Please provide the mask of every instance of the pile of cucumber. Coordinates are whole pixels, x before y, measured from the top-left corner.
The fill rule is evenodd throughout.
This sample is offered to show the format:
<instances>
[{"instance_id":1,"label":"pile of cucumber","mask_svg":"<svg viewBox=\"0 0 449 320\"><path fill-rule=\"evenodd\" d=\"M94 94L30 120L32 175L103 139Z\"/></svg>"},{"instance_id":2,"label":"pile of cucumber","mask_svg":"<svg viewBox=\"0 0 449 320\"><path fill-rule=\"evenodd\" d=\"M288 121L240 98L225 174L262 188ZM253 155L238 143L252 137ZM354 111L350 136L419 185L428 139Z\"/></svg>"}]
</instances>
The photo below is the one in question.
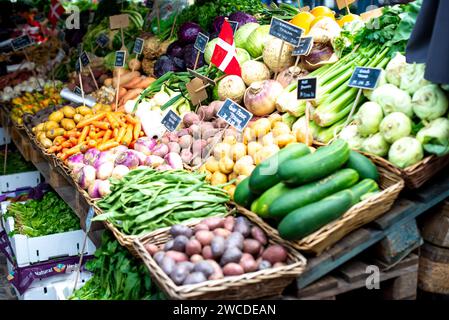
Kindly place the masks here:
<instances>
[{"instance_id":1,"label":"pile of cucumber","mask_svg":"<svg viewBox=\"0 0 449 320\"><path fill-rule=\"evenodd\" d=\"M237 186L234 197L236 203L249 209L263 218L272 219L278 222L278 230L282 238L289 240L299 240L311 234L330 222L339 218L351 207L372 193L379 192L379 187L377 183L379 176L376 166L366 157L350 149L346 141L338 139L329 145L322 147L311 153L310 148L304 144L296 143L289 145L257 166L250 176L244 180Z\"/></svg>"}]
</instances>

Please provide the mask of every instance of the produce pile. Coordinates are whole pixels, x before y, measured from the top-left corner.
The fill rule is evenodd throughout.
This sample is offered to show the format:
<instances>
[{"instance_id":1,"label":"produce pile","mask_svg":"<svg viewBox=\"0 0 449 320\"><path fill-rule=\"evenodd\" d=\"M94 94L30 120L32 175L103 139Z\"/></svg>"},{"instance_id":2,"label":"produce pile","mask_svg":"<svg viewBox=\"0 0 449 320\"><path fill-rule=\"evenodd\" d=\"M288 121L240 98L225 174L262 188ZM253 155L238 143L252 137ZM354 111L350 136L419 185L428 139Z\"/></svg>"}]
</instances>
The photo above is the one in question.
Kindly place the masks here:
<instances>
[{"instance_id":1,"label":"produce pile","mask_svg":"<svg viewBox=\"0 0 449 320\"><path fill-rule=\"evenodd\" d=\"M312 153L306 145L297 143L284 148L277 154L258 165L249 178L244 179L237 187L233 199L239 204L245 206L263 218L276 220L280 235L287 240L299 240L311 234L330 222L339 218L351 207L379 190L378 184L379 174L376 167L368 158L350 149L347 143L342 140L335 140L333 143Z\"/></svg>"},{"instance_id":2,"label":"produce pile","mask_svg":"<svg viewBox=\"0 0 449 320\"><path fill-rule=\"evenodd\" d=\"M151 168L144 168L131 171L120 180L111 179L111 193L97 203L104 213L94 218L93 220L102 221L107 220L113 224L120 230L129 235L137 235L181 223L193 221L203 217L223 215L227 213L226 203L230 200L225 191L218 187L212 186L205 182L205 176L200 174L177 170L167 171L157 171Z\"/></svg>"},{"instance_id":3,"label":"produce pile","mask_svg":"<svg viewBox=\"0 0 449 320\"><path fill-rule=\"evenodd\" d=\"M102 245L96 250L94 259L86 262L86 269L94 274L92 278L82 287L74 292L69 299L72 300L159 300L164 298L153 284L147 270L143 264L129 253L129 251L124 248L106 231L102 237Z\"/></svg>"},{"instance_id":4,"label":"produce pile","mask_svg":"<svg viewBox=\"0 0 449 320\"><path fill-rule=\"evenodd\" d=\"M440 156L449 153L449 122L447 114L449 104L448 95L441 87L424 79L425 64L407 64L404 56L399 53L390 62L382 75L377 88L373 91L366 94L369 101L362 105L355 118L354 124L345 128L341 134L341 138L347 140L351 147L381 157L385 157L398 168L405 168L411 166L422 160L425 154L434 154Z\"/></svg>"},{"instance_id":5,"label":"produce pile","mask_svg":"<svg viewBox=\"0 0 449 320\"><path fill-rule=\"evenodd\" d=\"M47 192L42 199L36 200L29 200L24 203L13 203L8 206L5 218L12 217L14 220L14 232L10 236L17 234L25 235L29 237L36 237L65 232L78 230L81 229L79 222L79 218L75 215L69 206L54 192Z\"/></svg>"},{"instance_id":6,"label":"produce pile","mask_svg":"<svg viewBox=\"0 0 449 320\"><path fill-rule=\"evenodd\" d=\"M5 152L3 151L0 152L0 163L2 167L1 172L2 176L4 174L8 175L9 174L13 174L25 172L32 171L36 170L34 166L29 162L26 161L18 151L14 151L8 150L6 161L6 166L4 166L5 162Z\"/></svg>"},{"instance_id":7,"label":"produce pile","mask_svg":"<svg viewBox=\"0 0 449 320\"><path fill-rule=\"evenodd\" d=\"M267 236L259 227L254 225L243 216L229 216L225 218L212 217L202 220L193 228L182 225L172 226L169 231L172 238L162 247L152 244L146 244L145 248L161 268L171 279L177 285L188 285L197 284L209 280L217 280L229 276L236 276L265 269L282 267L288 263L288 256L287 251L283 246L276 244L268 244Z\"/></svg>"}]
</instances>

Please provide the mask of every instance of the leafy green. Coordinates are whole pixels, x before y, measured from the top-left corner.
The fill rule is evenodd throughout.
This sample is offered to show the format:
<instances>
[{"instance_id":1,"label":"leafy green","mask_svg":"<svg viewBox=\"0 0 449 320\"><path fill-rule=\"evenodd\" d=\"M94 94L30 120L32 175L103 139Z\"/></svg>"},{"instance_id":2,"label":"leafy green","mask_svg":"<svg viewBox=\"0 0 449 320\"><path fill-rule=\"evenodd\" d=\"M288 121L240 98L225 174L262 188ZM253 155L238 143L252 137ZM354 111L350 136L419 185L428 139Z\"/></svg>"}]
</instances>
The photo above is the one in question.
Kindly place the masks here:
<instances>
[{"instance_id":1,"label":"leafy green","mask_svg":"<svg viewBox=\"0 0 449 320\"><path fill-rule=\"evenodd\" d=\"M49 192L44 195L43 200L30 200L24 203L13 203L9 205L5 217L12 217L14 221L15 230L11 234L21 234L30 237L35 237L77 230L80 229L79 219L73 212L69 206L54 192Z\"/></svg>"},{"instance_id":2,"label":"leafy green","mask_svg":"<svg viewBox=\"0 0 449 320\"><path fill-rule=\"evenodd\" d=\"M93 277L82 287L74 292L73 296L69 299L76 300L138 300L142 299L149 300L160 300L165 298L162 293L152 282L147 269L142 262L131 255L128 250L122 247L108 232L104 232L102 242L102 246L96 250L94 259L86 263L86 268L93 273Z\"/></svg>"},{"instance_id":3,"label":"leafy green","mask_svg":"<svg viewBox=\"0 0 449 320\"><path fill-rule=\"evenodd\" d=\"M12 174L19 173L36 170L32 163L25 160L19 152L8 152L7 155L6 171L3 170L4 166L4 152L0 153L0 164L2 169L1 169L0 173L1 175L6 174Z\"/></svg>"}]
</instances>

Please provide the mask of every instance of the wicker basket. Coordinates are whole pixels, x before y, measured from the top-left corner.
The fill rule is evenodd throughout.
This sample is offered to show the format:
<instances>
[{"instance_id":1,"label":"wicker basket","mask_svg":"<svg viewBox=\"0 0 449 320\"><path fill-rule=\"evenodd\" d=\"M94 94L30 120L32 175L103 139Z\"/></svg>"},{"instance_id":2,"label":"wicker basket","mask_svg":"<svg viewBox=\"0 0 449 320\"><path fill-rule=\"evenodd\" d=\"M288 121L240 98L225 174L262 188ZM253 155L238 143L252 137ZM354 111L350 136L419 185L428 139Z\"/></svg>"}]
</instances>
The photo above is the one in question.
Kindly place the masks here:
<instances>
[{"instance_id":1,"label":"wicker basket","mask_svg":"<svg viewBox=\"0 0 449 320\"><path fill-rule=\"evenodd\" d=\"M410 189L417 189L429 180L441 170L449 164L449 154L444 156L440 157L433 155L425 158L419 162L411 166L404 169L399 168L390 162L383 158L375 155L361 152L368 157L378 166L384 168L393 173L401 177L404 181L406 186Z\"/></svg>"},{"instance_id":2,"label":"wicker basket","mask_svg":"<svg viewBox=\"0 0 449 320\"><path fill-rule=\"evenodd\" d=\"M159 245L166 243L171 237L169 234L169 228L164 228L135 239L134 245L139 255L143 260L157 284L171 299L189 300L220 299L237 299L241 300L245 299L254 299L271 296L279 296L290 283L305 270L306 263L306 259L298 252L291 247L286 241L281 239L277 234L268 231L267 235L270 244L278 244L282 245L287 249L289 264L282 267L272 268L255 272L244 274L240 276L232 276L217 280L210 280L199 284L191 285L177 286L146 251L144 246L149 243ZM259 221L253 219L250 215L249 219L258 226ZM191 227L196 224L190 224Z\"/></svg>"},{"instance_id":3,"label":"wicker basket","mask_svg":"<svg viewBox=\"0 0 449 320\"><path fill-rule=\"evenodd\" d=\"M380 175L380 186L382 191L355 205L345 213L338 219L324 226L315 232L300 240L296 241L291 241L290 244L296 249L306 253L320 254L325 250L343 238L347 234L376 219L391 209L394 202L397 198L404 186L404 182L401 178L390 172L382 168L378 168ZM266 233L267 232L278 234L278 231L266 223L258 216L254 213L239 207L239 209L244 210L245 214L258 222Z\"/></svg>"}]
</instances>

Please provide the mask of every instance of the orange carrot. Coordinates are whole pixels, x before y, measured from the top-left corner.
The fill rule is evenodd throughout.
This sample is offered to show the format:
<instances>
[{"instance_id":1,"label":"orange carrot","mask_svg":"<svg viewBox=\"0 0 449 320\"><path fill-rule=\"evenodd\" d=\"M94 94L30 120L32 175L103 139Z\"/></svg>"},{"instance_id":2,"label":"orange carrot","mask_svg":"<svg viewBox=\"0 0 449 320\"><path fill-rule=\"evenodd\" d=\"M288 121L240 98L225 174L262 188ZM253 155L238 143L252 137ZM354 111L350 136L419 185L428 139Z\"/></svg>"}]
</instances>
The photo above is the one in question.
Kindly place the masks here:
<instances>
[{"instance_id":1,"label":"orange carrot","mask_svg":"<svg viewBox=\"0 0 449 320\"><path fill-rule=\"evenodd\" d=\"M96 134L94 139L96 140L100 140L105 135L106 131L102 130L104 131L101 131Z\"/></svg>"},{"instance_id":2,"label":"orange carrot","mask_svg":"<svg viewBox=\"0 0 449 320\"><path fill-rule=\"evenodd\" d=\"M69 131L65 131L64 136L66 138L74 137L78 137L80 136L80 132L75 129Z\"/></svg>"},{"instance_id":3,"label":"orange carrot","mask_svg":"<svg viewBox=\"0 0 449 320\"><path fill-rule=\"evenodd\" d=\"M117 128L116 127L113 131L113 135L112 135L115 139L118 135L119 129Z\"/></svg>"},{"instance_id":4,"label":"orange carrot","mask_svg":"<svg viewBox=\"0 0 449 320\"><path fill-rule=\"evenodd\" d=\"M108 112L106 115L107 118L112 128L118 128L120 125L115 117L112 113Z\"/></svg>"},{"instance_id":5,"label":"orange carrot","mask_svg":"<svg viewBox=\"0 0 449 320\"><path fill-rule=\"evenodd\" d=\"M125 118L128 123L129 121L129 123L134 125L137 124L138 121L132 116L128 114L126 114Z\"/></svg>"},{"instance_id":6,"label":"orange carrot","mask_svg":"<svg viewBox=\"0 0 449 320\"><path fill-rule=\"evenodd\" d=\"M108 141L111 137L113 132L111 131L113 130L107 130L103 136L102 143L104 143Z\"/></svg>"},{"instance_id":7,"label":"orange carrot","mask_svg":"<svg viewBox=\"0 0 449 320\"><path fill-rule=\"evenodd\" d=\"M92 123L95 127L99 129L106 130L110 129L110 124L108 122L100 121L93 121L93 123Z\"/></svg>"},{"instance_id":8,"label":"orange carrot","mask_svg":"<svg viewBox=\"0 0 449 320\"><path fill-rule=\"evenodd\" d=\"M105 151L118 146L119 144L119 143L113 140L110 140L105 143L100 144L97 148L100 151Z\"/></svg>"},{"instance_id":9,"label":"orange carrot","mask_svg":"<svg viewBox=\"0 0 449 320\"><path fill-rule=\"evenodd\" d=\"M136 88L145 89L155 81L156 79L151 77L147 77L139 82L135 87Z\"/></svg>"},{"instance_id":10,"label":"orange carrot","mask_svg":"<svg viewBox=\"0 0 449 320\"><path fill-rule=\"evenodd\" d=\"M89 140L87 144L89 148L92 148L96 146L97 145L97 141L93 139L92 139L90 140Z\"/></svg>"},{"instance_id":11,"label":"orange carrot","mask_svg":"<svg viewBox=\"0 0 449 320\"><path fill-rule=\"evenodd\" d=\"M68 140L74 145L78 144L78 139L74 137L72 137Z\"/></svg>"},{"instance_id":12,"label":"orange carrot","mask_svg":"<svg viewBox=\"0 0 449 320\"><path fill-rule=\"evenodd\" d=\"M126 132L126 129L128 129L124 126L120 128L117 135L115 139L116 142L120 143L120 142L123 138Z\"/></svg>"},{"instance_id":13,"label":"orange carrot","mask_svg":"<svg viewBox=\"0 0 449 320\"><path fill-rule=\"evenodd\" d=\"M61 150L63 148L60 146L53 146L48 149L47 150L48 153L54 153Z\"/></svg>"},{"instance_id":14,"label":"orange carrot","mask_svg":"<svg viewBox=\"0 0 449 320\"><path fill-rule=\"evenodd\" d=\"M84 120L84 119L77 124L76 128L82 128L86 126L90 125L95 121L99 121L103 119L106 115L106 112L102 112L93 116L88 119Z\"/></svg>"},{"instance_id":15,"label":"orange carrot","mask_svg":"<svg viewBox=\"0 0 449 320\"><path fill-rule=\"evenodd\" d=\"M139 121L138 120L134 127L133 134L134 141L135 139L136 141L139 137L141 130L141 122Z\"/></svg>"},{"instance_id":16,"label":"orange carrot","mask_svg":"<svg viewBox=\"0 0 449 320\"><path fill-rule=\"evenodd\" d=\"M89 134L90 128L89 126L85 126L83 129L78 141L80 143L84 141L88 135Z\"/></svg>"},{"instance_id":17,"label":"orange carrot","mask_svg":"<svg viewBox=\"0 0 449 320\"><path fill-rule=\"evenodd\" d=\"M68 156L73 155L82 151L83 147L85 144L85 142L83 142L65 151L64 154Z\"/></svg>"},{"instance_id":18,"label":"orange carrot","mask_svg":"<svg viewBox=\"0 0 449 320\"><path fill-rule=\"evenodd\" d=\"M62 143L61 146L63 148L70 148L74 145L69 141L66 141Z\"/></svg>"},{"instance_id":19,"label":"orange carrot","mask_svg":"<svg viewBox=\"0 0 449 320\"><path fill-rule=\"evenodd\" d=\"M122 140L121 141L122 144L127 146L131 143L133 135L133 125L129 124L126 130L126 132Z\"/></svg>"},{"instance_id":20,"label":"orange carrot","mask_svg":"<svg viewBox=\"0 0 449 320\"><path fill-rule=\"evenodd\" d=\"M120 100L120 105L122 105L128 101L133 99L140 95L140 93L144 90L140 88L136 88L138 89L132 89L127 92Z\"/></svg>"},{"instance_id":21,"label":"orange carrot","mask_svg":"<svg viewBox=\"0 0 449 320\"><path fill-rule=\"evenodd\" d=\"M65 140L67 139L62 136L59 136L55 137L53 141L53 145L57 145L56 146L60 145L64 142L67 141Z\"/></svg>"},{"instance_id":22,"label":"orange carrot","mask_svg":"<svg viewBox=\"0 0 449 320\"><path fill-rule=\"evenodd\" d=\"M96 134L95 130L90 130L88 137L91 139L94 139L96 135Z\"/></svg>"},{"instance_id":23,"label":"orange carrot","mask_svg":"<svg viewBox=\"0 0 449 320\"><path fill-rule=\"evenodd\" d=\"M130 81L122 86L127 89L132 89L136 88L136 85L142 81L142 78L140 77L136 77L134 78Z\"/></svg>"}]
</instances>

